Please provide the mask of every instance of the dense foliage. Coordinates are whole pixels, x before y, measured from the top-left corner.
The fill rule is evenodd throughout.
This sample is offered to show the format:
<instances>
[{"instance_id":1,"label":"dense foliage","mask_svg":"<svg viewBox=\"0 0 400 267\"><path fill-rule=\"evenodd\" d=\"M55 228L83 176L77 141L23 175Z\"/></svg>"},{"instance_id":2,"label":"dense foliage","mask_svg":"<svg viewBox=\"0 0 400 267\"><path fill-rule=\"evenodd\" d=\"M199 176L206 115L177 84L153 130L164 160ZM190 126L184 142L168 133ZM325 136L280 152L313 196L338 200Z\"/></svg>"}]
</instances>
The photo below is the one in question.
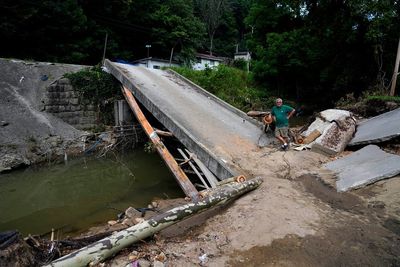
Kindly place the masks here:
<instances>
[{"instance_id":1,"label":"dense foliage","mask_svg":"<svg viewBox=\"0 0 400 267\"><path fill-rule=\"evenodd\" d=\"M81 104L86 105L95 105L99 114L99 123L105 124L107 125L113 123L113 108L114 100L121 99L122 95L120 85L112 75L103 71L98 65L93 67L84 69L78 72L65 74L65 77L69 79L76 92L78 92Z\"/></svg>"},{"instance_id":2,"label":"dense foliage","mask_svg":"<svg viewBox=\"0 0 400 267\"><path fill-rule=\"evenodd\" d=\"M7 57L82 64L96 64L102 60L105 38L107 34L107 57L113 60L122 59L129 61L149 56L169 59L172 54L174 59L186 62L192 59L196 51L231 58L236 50L250 50L253 60L250 69L257 84L264 89L263 96L275 92L282 97L293 99L300 103L317 103L321 105L329 105L348 93L353 93L357 96L372 88L386 93L391 82L400 30L400 2L396 0L267 0L95 0L45 0L41 1L15 0L1 0L0 19L0 33L2 37L0 44L0 57Z\"/></svg>"},{"instance_id":3,"label":"dense foliage","mask_svg":"<svg viewBox=\"0 0 400 267\"><path fill-rule=\"evenodd\" d=\"M249 49L254 52L254 71L257 81L262 82L268 88L276 88L286 95L302 102L318 101L328 104L349 92L353 92L357 95L372 87L377 87L381 90L387 90L392 77L400 26L399 20L400 6L398 1L390 0L373 0L365 1L361 0L347 1L343 0L331 1L320 0L292 1L283 1L273 0L269 1L255 0L246 19L247 23L254 27L254 32L249 38Z\"/></svg>"}]
</instances>

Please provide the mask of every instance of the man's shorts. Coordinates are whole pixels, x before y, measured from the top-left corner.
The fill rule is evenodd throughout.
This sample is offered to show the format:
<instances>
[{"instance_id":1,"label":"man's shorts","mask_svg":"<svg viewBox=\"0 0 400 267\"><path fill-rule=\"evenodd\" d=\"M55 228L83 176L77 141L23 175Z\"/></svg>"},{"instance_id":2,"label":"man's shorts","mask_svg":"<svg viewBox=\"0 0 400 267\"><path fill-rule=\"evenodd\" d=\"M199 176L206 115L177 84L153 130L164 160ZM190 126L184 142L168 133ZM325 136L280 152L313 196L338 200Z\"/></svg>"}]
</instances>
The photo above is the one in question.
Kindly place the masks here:
<instances>
[{"instance_id":1,"label":"man's shorts","mask_svg":"<svg viewBox=\"0 0 400 267\"><path fill-rule=\"evenodd\" d=\"M288 138L288 134L289 128L287 127L279 127L281 128L276 127L275 130L275 137L279 137L280 136L284 138Z\"/></svg>"}]
</instances>

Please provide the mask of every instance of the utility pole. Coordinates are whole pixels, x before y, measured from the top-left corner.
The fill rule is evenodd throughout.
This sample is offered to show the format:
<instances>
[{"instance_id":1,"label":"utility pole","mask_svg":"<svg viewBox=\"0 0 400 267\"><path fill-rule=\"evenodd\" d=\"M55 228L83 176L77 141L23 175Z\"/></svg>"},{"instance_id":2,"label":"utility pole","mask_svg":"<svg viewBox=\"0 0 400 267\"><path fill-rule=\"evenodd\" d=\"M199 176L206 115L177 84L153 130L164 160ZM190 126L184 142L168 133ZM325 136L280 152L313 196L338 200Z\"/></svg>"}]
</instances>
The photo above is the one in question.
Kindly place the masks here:
<instances>
[{"instance_id":1,"label":"utility pole","mask_svg":"<svg viewBox=\"0 0 400 267\"><path fill-rule=\"evenodd\" d=\"M107 44L108 36L108 32L106 32L104 47L102 61L102 65L104 65L105 56L106 52Z\"/></svg>"},{"instance_id":2,"label":"utility pole","mask_svg":"<svg viewBox=\"0 0 400 267\"><path fill-rule=\"evenodd\" d=\"M147 49L147 56L149 59L149 51L151 47L151 45L147 45L145 46Z\"/></svg>"},{"instance_id":3,"label":"utility pole","mask_svg":"<svg viewBox=\"0 0 400 267\"><path fill-rule=\"evenodd\" d=\"M400 58L400 37L399 40L397 51L397 54L395 63L394 72L393 74L391 87L390 92L390 96L394 96L395 95L395 91L397 79L399 66Z\"/></svg>"},{"instance_id":4,"label":"utility pole","mask_svg":"<svg viewBox=\"0 0 400 267\"><path fill-rule=\"evenodd\" d=\"M171 67L174 50L174 47L172 47L170 57L169 63L169 67Z\"/></svg>"},{"instance_id":5,"label":"utility pole","mask_svg":"<svg viewBox=\"0 0 400 267\"><path fill-rule=\"evenodd\" d=\"M150 59L149 55L149 51L151 47L152 46L148 44L144 46L147 48L147 56L146 63L146 67L149 68L149 61Z\"/></svg>"}]
</instances>

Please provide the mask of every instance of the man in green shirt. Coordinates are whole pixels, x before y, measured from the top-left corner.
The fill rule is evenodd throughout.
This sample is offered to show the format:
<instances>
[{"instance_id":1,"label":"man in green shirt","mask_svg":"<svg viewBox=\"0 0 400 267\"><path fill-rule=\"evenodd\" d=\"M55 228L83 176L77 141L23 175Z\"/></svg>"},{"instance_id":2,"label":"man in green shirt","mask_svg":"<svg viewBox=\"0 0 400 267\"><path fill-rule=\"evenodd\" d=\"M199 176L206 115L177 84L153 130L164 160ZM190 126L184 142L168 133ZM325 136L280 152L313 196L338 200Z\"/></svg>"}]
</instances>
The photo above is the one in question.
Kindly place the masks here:
<instances>
[{"instance_id":1,"label":"man in green shirt","mask_svg":"<svg viewBox=\"0 0 400 267\"><path fill-rule=\"evenodd\" d=\"M277 98L279 99L276 99L276 104L272 109L271 113L275 122L276 127L275 130L275 137L282 143L281 148L285 151L288 147L289 138L288 134L289 128L289 120L291 116L295 113L295 109L289 106L285 105L283 105L283 102L281 98Z\"/></svg>"}]
</instances>

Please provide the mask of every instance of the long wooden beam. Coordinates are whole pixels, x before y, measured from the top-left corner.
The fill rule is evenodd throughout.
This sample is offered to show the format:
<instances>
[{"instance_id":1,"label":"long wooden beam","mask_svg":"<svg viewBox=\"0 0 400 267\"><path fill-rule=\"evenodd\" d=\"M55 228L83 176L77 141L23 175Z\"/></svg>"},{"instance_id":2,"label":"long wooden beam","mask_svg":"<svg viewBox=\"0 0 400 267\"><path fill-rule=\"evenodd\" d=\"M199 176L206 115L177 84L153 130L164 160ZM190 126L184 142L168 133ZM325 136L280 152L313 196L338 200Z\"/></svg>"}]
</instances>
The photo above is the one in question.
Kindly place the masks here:
<instances>
[{"instance_id":1,"label":"long wooden beam","mask_svg":"<svg viewBox=\"0 0 400 267\"><path fill-rule=\"evenodd\" d=\"M156 147L157 151L164 160L172 173L175 177L185 194L190 197L193 202L197 202L201 199L199 193L197 190L177 163L166 147L164 145L159 137L156 132L150 124L141 110L132 93L127 87L123 87L122 91L127 101L135 116L139 122L150 139Z\"/></svg>"}]
</instances>

